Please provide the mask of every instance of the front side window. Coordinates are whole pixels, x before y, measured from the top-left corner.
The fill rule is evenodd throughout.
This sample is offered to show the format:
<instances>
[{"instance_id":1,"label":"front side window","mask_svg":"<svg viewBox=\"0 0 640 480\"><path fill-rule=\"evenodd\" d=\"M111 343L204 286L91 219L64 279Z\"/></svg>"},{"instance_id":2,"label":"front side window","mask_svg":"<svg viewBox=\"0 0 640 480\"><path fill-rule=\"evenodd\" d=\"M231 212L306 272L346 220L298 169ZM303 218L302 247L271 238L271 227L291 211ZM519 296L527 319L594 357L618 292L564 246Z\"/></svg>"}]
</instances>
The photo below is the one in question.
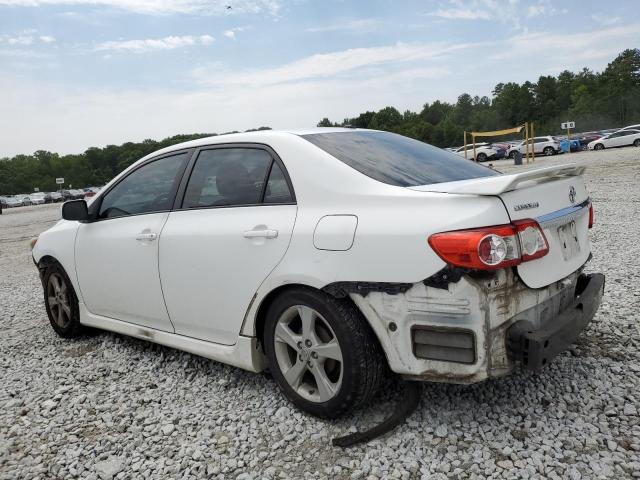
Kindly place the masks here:
<instances>
[{"instance_id":1,"label":"front side window","mask_svg":"<svg viewBox=\"0 0 640 480\"><path fill-rule=\"evenodd\" d=\"M218 206L224 206L253 205L261 203L264 183L272 161L271 155L265 150L253 148L220 148L203 151L199 154L190 177L186 190L183 203L183 208L198 208Z\"/></svg>"},{"instance_id":2,"label":"front side window","mask_svg":"<svg viewBox=\"0 0 640 480\"><path fill-rule=\"evenodd\" d=\"M339 132L302 135L303 138L359 172L383 183L403 187L423 185L499 175L495 171L455 154L416 140L389 132L367 131L356 131L352 132Z\"/></svg>"},{"instance_id":3,"label":"front side window","mask_svg":"<svg viewBox=\"0 0 640 480\"><path fill-rule=\"evenodd\" d=\"M178 174L186 161L188 154L183 153L163 158L144 165L128 175L103 197L98 215L102 219L170 210L173 202L173 191L179 179Z\"/></svg>"}]
</instances>

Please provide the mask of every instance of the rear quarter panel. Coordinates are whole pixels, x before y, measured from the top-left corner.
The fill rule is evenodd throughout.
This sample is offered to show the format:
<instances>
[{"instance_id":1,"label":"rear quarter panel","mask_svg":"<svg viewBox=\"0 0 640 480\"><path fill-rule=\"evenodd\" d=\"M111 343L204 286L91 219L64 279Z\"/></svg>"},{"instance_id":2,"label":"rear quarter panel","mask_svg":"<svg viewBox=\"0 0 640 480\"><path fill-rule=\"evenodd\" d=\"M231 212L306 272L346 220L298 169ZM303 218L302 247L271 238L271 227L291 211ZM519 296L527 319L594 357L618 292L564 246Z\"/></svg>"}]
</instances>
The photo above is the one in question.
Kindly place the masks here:
<instances>
[{"instance_id":1,"label":"rear quarter panel","mask_svg":"<svg viewBox=\"0 0 640 480\"><path fill-rule=\"evenodd\" d=\"M510 222L500 198L415 191L406 188L387 185L367 177L314 147L317 153L293 141L291 145L271 145L285 162L295 190L298 204L298 214L291 242L284 258L258 289L247 318L254 318L262 299L274 289L286 284L302 284L318 288L340 281L393 282L417 283L442 269L446 265L428 245L428 238L432 233ZM326 215L356 215L357 226L353 244L349 250L339 251L322 250L315 248L313 238L317 222ZM242 334L254 335L253 322L245 322Z\"/></svg>"}]
</instances>

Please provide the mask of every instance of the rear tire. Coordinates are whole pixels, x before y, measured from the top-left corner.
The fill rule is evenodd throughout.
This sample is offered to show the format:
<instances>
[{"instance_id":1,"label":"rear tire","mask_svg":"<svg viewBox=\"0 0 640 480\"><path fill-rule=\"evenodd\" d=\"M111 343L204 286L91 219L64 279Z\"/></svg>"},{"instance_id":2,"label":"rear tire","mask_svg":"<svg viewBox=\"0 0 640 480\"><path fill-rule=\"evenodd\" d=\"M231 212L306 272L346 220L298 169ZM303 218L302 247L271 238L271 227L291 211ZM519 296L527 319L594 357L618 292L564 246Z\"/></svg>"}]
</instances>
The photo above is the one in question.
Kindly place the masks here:
<instances>
[{"instance_id":1,"label":"rear tire","mask_svg":"<svg viewBox=\"0 0 640 480\"><path fill-rule=\"evenodd\" d=\"M633 144L636 147L640 147L640 139L636 139Z\"/></svg>"},{"instance_id":2,"label":"rear tire","mask_svg":"<svg viewBox=\"0 0 640 480\"><path fill-rule=\"evenodd\" d=\"M315 416L330 419L338 417L351 409L368 401L375 395L382 380L385 369L385 359L377 339L359 310L346 299L337 299L319 291L305 288L298 288L286 292L274 300L267 312L264 330L264 346L270 370L280 389L289 400L300 409Z\"/></svg>"},{"instance_id":3,"label":"rear tire","mask_svg":"<svg viewBox=\"0 0 640 480\"><path fill-rule=\"evenodd\" d=\"M596 144L594 147L595 150L603 150L605 148L603 144Z\"/></svg>"},{"instance_id":4,"label":"rear tire","mask_svg":"<svg viewBox=\"0 0 640 480\"><path fill-rule=\"evenodd\" d=\"M47 314L53 330L60 336L64 338L75 338L79 336L83 333L83 329L80 320L78 300L71 282L67 274L60 264L54 263L47 267L43 278L44 298Z\"/></svg>"},{"instance_id":5,"label":"rear tire","mask_svg":"<svg viewBox=\"0 0 640 480\"><path fill-rule=\"evenodd\" d=\"M555 154L556 153L553 147L545 147L543 151L544 155L547 156L551 156Z\"/></svg>"},{"instance_id":6,"label":"rear tire","mask_svg":"<svg viewBox=\"0 0 640 480\"><path fill-rule=\"evenodd\" d=\"M482 153L481 153L477 155L477 161L480 162L486 162L488 159L486 154Z\"/></svg>"}]
</instances>

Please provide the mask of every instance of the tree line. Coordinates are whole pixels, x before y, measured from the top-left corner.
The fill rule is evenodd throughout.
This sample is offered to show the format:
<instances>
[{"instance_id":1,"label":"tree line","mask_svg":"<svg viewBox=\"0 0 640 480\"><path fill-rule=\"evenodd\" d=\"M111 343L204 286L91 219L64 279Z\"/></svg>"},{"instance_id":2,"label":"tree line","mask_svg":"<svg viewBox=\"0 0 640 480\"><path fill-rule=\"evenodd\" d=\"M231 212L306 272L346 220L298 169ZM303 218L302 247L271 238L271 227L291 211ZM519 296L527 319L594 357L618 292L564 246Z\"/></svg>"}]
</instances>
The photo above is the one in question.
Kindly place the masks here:
<instances>
[{"instance_id":1,"label":"tree line","mask_svg":"<svg viewBox=\"0 0 640 480\"><path fill-rule=\"evenodd\" d=\"M17 155L11 158L0 158L0 195L6 195L32 192L35 187L42 191L54 191L60 187L55 184L55 178L64 178L65 183L63 187L83 188L89 186L102 186L134 162L155 151L175 144L205 137L219 135L215 133L177 134L159 141L148 139L141 142L128 142L121 145L108 145L103 148L91 147L83 153L63 155L42 150L37 151L31 155ZM271 129L268 127L246 130L253 131ZM235 131L219 134L239 133Z\"/></svg>"},{"instance_id":2,"label":"tree line","mask_svg":"<svg viewBox=\"0 0 640 480\"><path fill-rule=\"evenodd\" d=\"M406 111L402 113L390 105L378 111L367 111L353 118L346 118L341 122L332 122L326 117L317 124L322 127L347 126L391 131L441 147L462 145L464 131L490 131L513 127L528 122L534 122L536 135L551 135L561 133L560 122L575 121L577 129L583 132L624 126L640 122L640 49L628 49L619 54L602 72L596 73L586 68L576 73L565 70L557 76L540 76L536 84L526 80L522 85L514 82L496 84L491 97L472 96L465 92L459 96L456 103L437 101L425 104L420 112Z\"/></svg>"},{"instance_id":3,"label":"tree line","mask_svg":"<svg viewBox=\"0 0 640 480\"><path fill-rule=\"evenodd\" d=\"M437 101L424 105L420 112L406 111L402 113L392 106L376 111L367 111L353 118L346 118L341 122L332 122L326 117L317 126L349 126L391 131L442 147L461 145L464 131L486 131L512 127L528 121L534 122L536 134L543 135L560 133L560 123L568 120L576 122L576 127L581 131L620 127L634 123L640 123L640 49L627 49L622 52L599 73L586 69L576 73L565 70L557 76L540 76L536 83L500 83L495 86L491 97L470 96L467 92L459 96L456 103ZM0 159L0 194L30 193L36 187L43 191L56 190L55 178L64 176L66 185L78 187L102 185L137 160L154 151L174 144L216 134L189 134L170 137L160 141L147 140L97 148L93 147L80 154L63 155L41 150L31 155L21 155Z\"/></svg>"}]
</instances>

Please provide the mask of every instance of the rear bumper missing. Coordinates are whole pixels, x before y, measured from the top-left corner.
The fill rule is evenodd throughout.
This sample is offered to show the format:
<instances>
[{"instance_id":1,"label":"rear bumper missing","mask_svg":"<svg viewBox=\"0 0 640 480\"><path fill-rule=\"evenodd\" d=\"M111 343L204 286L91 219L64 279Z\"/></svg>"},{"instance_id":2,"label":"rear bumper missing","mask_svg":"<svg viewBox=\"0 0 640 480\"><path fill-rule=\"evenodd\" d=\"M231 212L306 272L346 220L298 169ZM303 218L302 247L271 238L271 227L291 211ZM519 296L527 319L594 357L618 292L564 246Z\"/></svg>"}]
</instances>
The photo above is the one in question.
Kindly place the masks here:
<instances>
[{"instance_id":1,"label":"rear bumper missing","mask_svg":"<svg viewBox=\"0 0 640 480\"><path fill-rule=\"evenodd\" d=\"M586 275L579 269L568 276L543 288L533 289L525 285L513 270L502 270L481 276L446 270L441 278L432 277L420 283L395 285L393 290L383 290L379 284L358 285L360 288L345 291L360 309L380 341L392 371L408 379L452 383L469 384L508 374L521 364L533 369L541 367L570 346L593 317L601 301L605 276L600 274Z\"/></svg>"},{"instance_id":2,"label":"rear bumper missing","mask_svg":"<svg viewBox=\"0 0 640 480\"><path fill-rule=\"evenodd\" d=\"M531 370L538 370L547 364L556 356L563 351L567 350L577 339L579 335L593 318L600 304L604 289L605 279L604 274L595 274L587 275L583 274L578 279L575 298L569 307L536 328L528 320L519 320L507 329L507 348L510 358Z\"/></svg>"}]
</instances>

